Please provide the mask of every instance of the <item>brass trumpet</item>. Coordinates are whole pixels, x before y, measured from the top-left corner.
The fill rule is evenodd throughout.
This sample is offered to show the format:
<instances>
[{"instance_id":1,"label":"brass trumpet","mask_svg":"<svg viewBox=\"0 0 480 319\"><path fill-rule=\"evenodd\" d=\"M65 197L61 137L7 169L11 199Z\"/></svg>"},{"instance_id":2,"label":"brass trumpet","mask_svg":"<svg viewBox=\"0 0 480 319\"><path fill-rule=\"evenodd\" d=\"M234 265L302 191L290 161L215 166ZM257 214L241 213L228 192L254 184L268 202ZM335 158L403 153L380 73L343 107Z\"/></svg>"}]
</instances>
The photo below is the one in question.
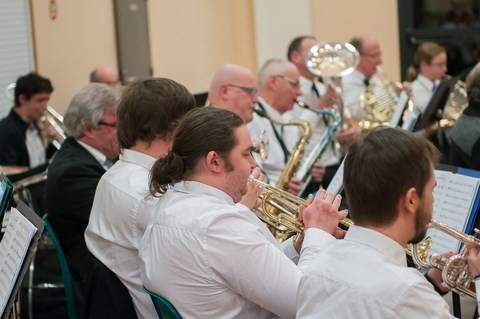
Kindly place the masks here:
<instances>
[{"instance_id":1,"label":"brass trumpet","mask_svg":"<svg viewBox=\"0 0 480 319\"><path fill-rule=\"evenodd\" d=\"M412 257L414 261L418 266L426 268L436 268L442 270L442 275L443 285L460 294L476 298L476 293L470 289L471 286L474 281L470 272L467 260L467 251L465 246L461 249L460 253L449 258L436 254L428 256L432 240L428 236L424 241L423 247L419 248L417 243L412 245ZM480 247L480 239L474 236L465 234L442 222L431 220L427 227L430 228L435 228L457 239L465 244L474 245ZM475 229L476 234L479 234L479 230Z\"/></svg>"},{"instance_id":2,"label":"brass trumpet","mask_svg":"<svg viewBox=\"0 0 480 319\"><path fill-rule=\"evenodd\" d=\"M298 243L302 243L305 227L303 222L298 219L298 207L301 206L307 207L309 205L306 200L251 177L247 180L258 185L265 191L260 195L262 211L261 212L262 216L261 219L282 232L290 234L295 233L297 234L294 240ZM353 221L345 217L344 219L340 220L340 224L346 227L350 227L353 223ZM256 212L257 216L259 212Z\"/></svg>"}]
</instances>

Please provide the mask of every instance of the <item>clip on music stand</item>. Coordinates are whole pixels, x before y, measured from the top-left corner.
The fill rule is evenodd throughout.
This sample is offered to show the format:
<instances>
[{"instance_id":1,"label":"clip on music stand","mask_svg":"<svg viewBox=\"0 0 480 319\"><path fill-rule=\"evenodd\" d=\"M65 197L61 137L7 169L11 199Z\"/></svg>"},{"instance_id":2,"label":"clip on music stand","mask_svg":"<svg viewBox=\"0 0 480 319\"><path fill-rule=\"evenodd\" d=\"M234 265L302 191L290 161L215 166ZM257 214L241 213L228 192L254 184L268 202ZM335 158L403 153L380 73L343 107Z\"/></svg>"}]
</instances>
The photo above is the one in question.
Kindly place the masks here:
<instances>
[{"instance_id":1,"label":"clip on music stand","mask_svg":"<svg viewBox=\"0 0 480 319\"><path fill-rule=\"evenodd\" d=\"M10 294L7 298L6 305L2 314L1 315L1 319L5 319L9 318L16 297L19 289L23 280L23 278L34 255L38 241L43 231L44 227L44 223L42 219L31 209L23 202L19 202L16 208L32 225L36 227L36 231L30 240L25 256L22 261L18 274L17 278L8 278L14 281L13 288ZM16 313L14 310L14 314Z\"/></svg>"}]
</instances>

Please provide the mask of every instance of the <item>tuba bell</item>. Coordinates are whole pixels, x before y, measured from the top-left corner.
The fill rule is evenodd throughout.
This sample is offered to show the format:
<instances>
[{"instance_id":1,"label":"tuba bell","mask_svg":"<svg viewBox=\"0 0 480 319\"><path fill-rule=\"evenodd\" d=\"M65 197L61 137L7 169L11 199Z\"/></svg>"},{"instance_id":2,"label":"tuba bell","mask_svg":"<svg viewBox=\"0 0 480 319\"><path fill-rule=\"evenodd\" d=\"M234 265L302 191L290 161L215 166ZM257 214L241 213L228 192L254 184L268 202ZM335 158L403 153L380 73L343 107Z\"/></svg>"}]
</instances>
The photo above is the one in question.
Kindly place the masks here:
<instances>
[{"instance_id":1,"label":"tuba bell","mask_svg":"<svg viewBox=\"0 0 480 319\"><path fill-rule=\"evenodd\" d=\"M470 272L467 260L467 251L465 245L459 253L449 258L436 254L428 256L432 241L428 236L424 243L423 247L419 247L417 244L413 244L411 249L413 261L420 267L427 268L436 268L442 270L442 275L443 285L462 295L467 295L476 299L476 293L470 288L474 281ZM477 237L463 233L444 223L435 220L431 220L427 227L437 229L457 239L465 244L471 244L480 247L480 241ZM475 231L478 235L479 232L476 228Z\"/></svg>"},{"instance_id":2,"label":"tuba bell","mask_svg":"<svg viewBox=\"0 0 480 319\"><path fill-rule=\"evenodd\" d=\"M343 127L350 118L349 113L344 109L344 105L341 96L342 92L341 77L342 77L354 71L359 62L359 52L350 43L330 42L323 42L317 44L310 49L305 62L308 69L311 73L317 76L322 77L326 85L330 85L337 93L337 100L336 107L341 117L341 121L340 126Z\"/></svg>"}]
</instances>

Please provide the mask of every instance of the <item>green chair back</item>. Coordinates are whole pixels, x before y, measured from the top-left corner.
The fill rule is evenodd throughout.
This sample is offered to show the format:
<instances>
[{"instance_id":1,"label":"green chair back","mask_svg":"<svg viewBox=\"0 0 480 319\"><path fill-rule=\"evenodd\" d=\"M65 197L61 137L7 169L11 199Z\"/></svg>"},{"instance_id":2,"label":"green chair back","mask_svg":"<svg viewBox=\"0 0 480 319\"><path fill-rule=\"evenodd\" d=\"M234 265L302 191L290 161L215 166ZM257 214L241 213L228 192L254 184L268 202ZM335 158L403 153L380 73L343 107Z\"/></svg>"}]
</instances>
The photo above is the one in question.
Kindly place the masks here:
<instances>
[{"instance_id":1,"label":"green chair back","mask_svg":"<svg viewBox=\"0 0 480 319\"><path fill-rule=\"evenodd\" d=\"M144 287L144 290L149 294L151 298L157 313L160 319L183 319L175 308L168 300L161 296L151 291Z\"/></svg>"},{"instance_id":2,"label":"green chair back","mask_svg":"<svg viewBox=\"0 0 480 319\"><path fill-rule=\"evenodd\" d=\"M45 228L47 232L51 238L55 248L58 258L60 266L62 278L64 285L65 293L66 297L68 314L70 319L77 319L77 314L74 302L73 293L71 274L64 254L57 238L54 231L49 222L48 216L46 214L43 218L45 224Z\"/></svg>"}]
</instances>

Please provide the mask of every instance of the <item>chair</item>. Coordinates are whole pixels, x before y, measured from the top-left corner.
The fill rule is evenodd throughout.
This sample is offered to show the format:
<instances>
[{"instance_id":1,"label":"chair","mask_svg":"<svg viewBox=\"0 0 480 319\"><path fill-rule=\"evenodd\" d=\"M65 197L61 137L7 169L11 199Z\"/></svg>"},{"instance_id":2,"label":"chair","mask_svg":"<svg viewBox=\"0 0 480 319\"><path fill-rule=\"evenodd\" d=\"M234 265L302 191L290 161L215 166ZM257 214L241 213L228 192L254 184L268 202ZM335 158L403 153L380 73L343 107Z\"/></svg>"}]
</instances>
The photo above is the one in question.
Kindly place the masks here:
<instances>
[{"instance_id":1,"label":"chair","mask_svg":"<svg viewBox=\"0 0 480 319\"><path fill-rule=\"evenodd\" d=\"M45 228L48 234L51 238L55 248L58 258L60 266L62 278L64 285L65 292L67 304L68 314L70 319L77 319L77 314L74 302L72 281L70 271L66 259L59 242L52 227L49 222L48 216L44 215L43 219L45 223Z\"/></svg>"},{"instance_id":2,"label":"chair","mask_svg":"<svg viewBox=\"0 0 480 319\"><path fill-rule=\"evenodd\" d=\"M175 308L168 300L161 296L151 291L144 287L143 287L145 291L149 294L151 298L158 315L160 319L183 319Z\"/></svg>"}]
</instances>

